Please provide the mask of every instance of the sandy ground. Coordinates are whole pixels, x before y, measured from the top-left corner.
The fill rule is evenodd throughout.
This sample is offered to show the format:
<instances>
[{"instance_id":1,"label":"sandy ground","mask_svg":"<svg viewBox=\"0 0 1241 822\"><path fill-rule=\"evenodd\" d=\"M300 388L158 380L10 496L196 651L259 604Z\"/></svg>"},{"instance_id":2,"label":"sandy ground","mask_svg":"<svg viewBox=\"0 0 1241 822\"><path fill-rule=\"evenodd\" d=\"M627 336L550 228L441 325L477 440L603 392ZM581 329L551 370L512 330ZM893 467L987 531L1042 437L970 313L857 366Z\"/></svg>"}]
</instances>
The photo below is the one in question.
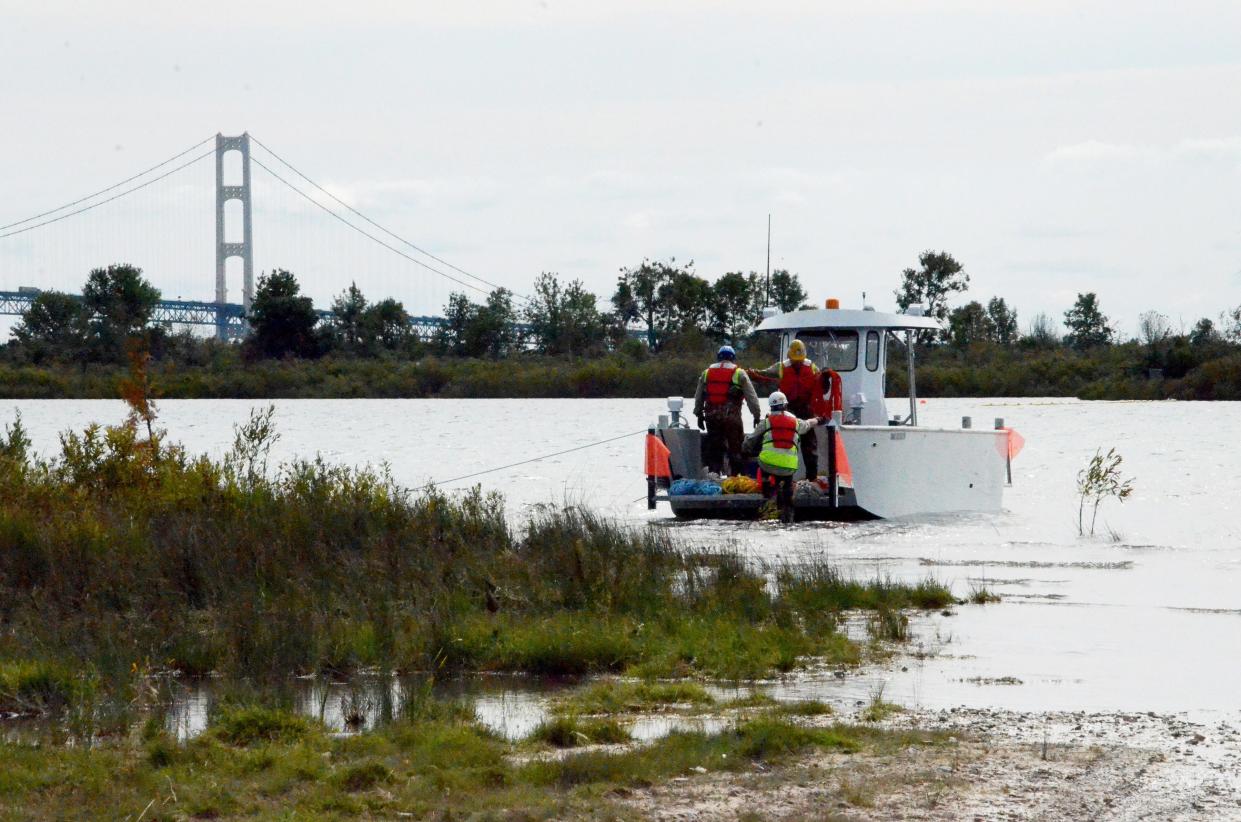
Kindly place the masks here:
<instances>
[{"instance_id":1,"label":"sandy ground","mask_svg":"<svg viewBox=\"0 0 1241 822\"><path fill-rule=\"evenodd\" d=\"M892 726L947 730L959 733L954 744L936 748L911 748L889 755L818 755L771 770L737 775L703 774L627 795L623 800L641 814L657 820L892 820L1241 820L1241 726L1232 721L1201 725L1173 715L1056 713L1039 714L959 709L950 711L900 713L885 724Z\"/></svg>"}]
</instances>

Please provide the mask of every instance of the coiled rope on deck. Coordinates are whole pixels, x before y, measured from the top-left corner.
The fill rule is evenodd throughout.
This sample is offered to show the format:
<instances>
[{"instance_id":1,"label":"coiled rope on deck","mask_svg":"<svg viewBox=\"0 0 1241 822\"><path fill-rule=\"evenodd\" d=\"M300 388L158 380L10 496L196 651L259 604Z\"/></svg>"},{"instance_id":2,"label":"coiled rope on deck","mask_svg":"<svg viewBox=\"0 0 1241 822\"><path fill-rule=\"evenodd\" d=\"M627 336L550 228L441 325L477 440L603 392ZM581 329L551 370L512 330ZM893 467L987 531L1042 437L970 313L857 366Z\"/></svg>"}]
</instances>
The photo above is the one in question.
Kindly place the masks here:
<instances>
[{"instance_id":1,"label":"coiled rope on deck","mask_svg":"<svg viewBox=\"0 0 1241 822\"><path fill-rule=\"evenodd\" d=\"M647 433L648 428L644 428L639 431L628 433L543 455L496 467L491 468L452 478L429 483L413 490L418 492L493 473L586 449Z\"/></svg>"}]
</instances>

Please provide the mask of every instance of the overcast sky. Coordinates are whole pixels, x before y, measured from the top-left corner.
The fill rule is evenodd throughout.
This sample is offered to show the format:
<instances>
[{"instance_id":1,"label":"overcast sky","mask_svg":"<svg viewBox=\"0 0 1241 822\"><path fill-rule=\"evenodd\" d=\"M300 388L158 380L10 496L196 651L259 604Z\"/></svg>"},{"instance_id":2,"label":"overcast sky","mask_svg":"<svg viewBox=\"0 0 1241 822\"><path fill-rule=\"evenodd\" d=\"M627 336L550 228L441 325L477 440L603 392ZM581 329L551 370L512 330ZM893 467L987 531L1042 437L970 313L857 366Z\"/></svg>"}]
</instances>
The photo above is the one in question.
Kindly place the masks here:
<instances>
[{"instance_id":1,"label":"overcast sky","mask_svg":"<svg viewBox=\"0 0 1241 822\"><path fill-rule=\"evenodd\" d=\"M829 295L890 309L900 272L928 247L953 252L973 277L968 299L1003 295L1018 308L1023 326L1036 311L1060 315L1079 291L1098 291L1104 310L1132 332L1138 313L1153 307L1186 324L1241 302L1241 4L1233 2L746 2L316 2L260 3L0 2L0 226L117 182L214 134L248 132L371 217L470 272L520 291L543 269L583 280L606 300L619 268L647 257L692 260L702 276L764 268L766 214L773 214L773 265L799 272L816 303ZM141 264L167 295L211 300L214 274L213 169L209 158L153 187L87 214L0 241L0 286L78 287L88 266L123 258ZM371 245L254 169L257 266L293 268L319 303L355 279L371 297L393 292L416 310L436 310L453 284Z\"/></svg>"}]
</instances>

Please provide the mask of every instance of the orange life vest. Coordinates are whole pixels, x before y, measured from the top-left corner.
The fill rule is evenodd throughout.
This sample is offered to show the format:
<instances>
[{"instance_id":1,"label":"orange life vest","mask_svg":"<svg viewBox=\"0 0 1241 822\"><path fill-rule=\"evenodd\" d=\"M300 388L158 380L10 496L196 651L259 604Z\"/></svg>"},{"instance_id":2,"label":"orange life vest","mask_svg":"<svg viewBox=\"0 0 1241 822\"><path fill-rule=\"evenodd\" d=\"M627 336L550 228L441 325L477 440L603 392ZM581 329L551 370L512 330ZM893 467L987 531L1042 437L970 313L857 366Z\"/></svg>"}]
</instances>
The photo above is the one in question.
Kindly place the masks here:
<instances>
[{"instance_id":1,"label":"orange life vest","mask_svg":"<svg viewBox=\"0 0 1241 822\"><path fill-rule=\"evenodd\" d=\"M735 364L726 365L718 363L706 369L705 374L705 403L709 406L721 406L740 400L739 391L732 390L737 386L740 370Z\"/></svg>"},{"instance_id":2,"label":"orange life vest","mask_svg":"<svg viewBox=\"0 0 1241 822\"><path fill-rule=\"evenodd\" d=\"M798 364L785 360L780 364L779 390L786 395L790 407L795 413L799 411L806 417L816 415L820 404L823 390L819 372L816 366L808 361Z\"/></svg>"},{"instance_id":3,"label":"orange life vest","mask_svg":"<svg viewBox=\"0 0 1241 822\"><path fill-rule=\"evenodd\" d=\"M771 430L771 443L775 448L783 450L793 448L797 437L797 418L787 413L779 413L768 416Z\"/></svg>"}]
</instances>

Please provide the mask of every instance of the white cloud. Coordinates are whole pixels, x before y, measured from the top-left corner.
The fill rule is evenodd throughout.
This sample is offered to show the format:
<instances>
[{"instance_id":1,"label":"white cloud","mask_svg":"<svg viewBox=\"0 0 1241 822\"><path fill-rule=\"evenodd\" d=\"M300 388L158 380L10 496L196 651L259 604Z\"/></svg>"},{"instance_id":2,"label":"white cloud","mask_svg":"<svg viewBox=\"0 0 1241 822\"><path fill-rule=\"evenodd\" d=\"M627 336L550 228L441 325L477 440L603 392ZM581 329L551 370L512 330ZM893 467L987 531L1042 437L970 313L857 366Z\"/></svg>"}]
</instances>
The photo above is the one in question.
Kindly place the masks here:
<instances>
[{"instance_id":1,"label":"white cloud","mask_svg":"<svg viewBox=\"0 0 1241 822\"><path fill-rule=\"evenodd\" d=\"M1152 147L1127 144L1110 143L1092 139L1084 142L1058 147L1043 158L1050 164L1137 162L1148 162L1157 158L1160 154L1159 150Z\"/></svg>"},{"instance_id":2,"label":"white cloud","mask_svg":"<svg viewBox=\"0 0 1241 822\"><path fill-rule=\"evenodd\" d=\"M1167 145L1111 143L1093 139L1079 143L1058 147L1044 157L1046 163L1056 165L1083 164L1124 164L1166 162L1187 159L1215 161L1219 160L1236 161L1241 160L1241 137L1220 138L1186 138Z\"/></svg>"},{"instance_id":3,"label":"white cloud","mask_svg":"<svg viewBox=\"0 0 1241 822\"><path fill-rule=\"evenodd\" d=\"M1241 160L1241 137L1231 137L1227 138L1199 138L1182 140L1173 149L1174 153L1181 156L1196 157L1212 160L1224 159L1229 160Z\"/></svg>"}]
</instances>

